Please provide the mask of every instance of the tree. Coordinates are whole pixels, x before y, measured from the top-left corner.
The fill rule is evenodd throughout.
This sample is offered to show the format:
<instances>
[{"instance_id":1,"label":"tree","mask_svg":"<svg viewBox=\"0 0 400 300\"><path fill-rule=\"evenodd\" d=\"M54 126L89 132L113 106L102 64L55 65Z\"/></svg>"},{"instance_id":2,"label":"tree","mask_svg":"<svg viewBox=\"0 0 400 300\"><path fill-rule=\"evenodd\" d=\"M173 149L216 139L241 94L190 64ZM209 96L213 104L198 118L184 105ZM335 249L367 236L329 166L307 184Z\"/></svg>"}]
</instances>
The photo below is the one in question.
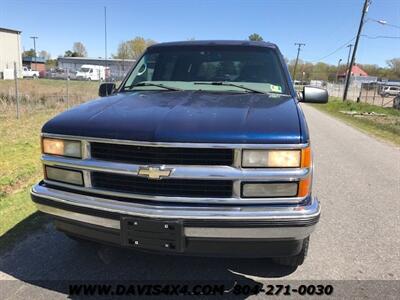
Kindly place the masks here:
<instances>
[{"instance_id":1,"label":"tree","mask_svg":"<svg viewBox=\"0 0 400 300\"><path fill-rule=\"evenodd\" d=\"M249 37L248 37L250 41L263 41L263 40L262 36L256 33L252 33L254 34L249 35Z\"/></svg>"},{"instance_id":2,"label":"tree","mask_svg":"<svg viewBox=\"0 0 400 300\"><path fill-rule=\"evenodd\" d=\"M117 53L115 56L113 53L112 57L115 58L124 59L128 59L129 57L129 46L127 42L121 42L118 46Z\"/></svg>"},{"instance_id":3,"label":"tree","mask_svg":"<svg viewBox=\"0 0 400 300\"><path fill-rule=\"evenodd\" d=\"M23 57L33 57L35 56L35 52L34 49L30 49L30 50L23 51L22 56Z\"/></svg>"},{"instance_id":4,"label":"tree","mask_svg":"<svg viewBox=\"0 0 400 300\"><path fill-rule=\"evenodd\" d=\"M87 52L85 47L83 43L81 42L75 42L73 45L73 53L74 51L77 55L77 57L87 57Z\"/></svg>"},{"instance_id":5,"label":"tree","mask_svg":"<svg viewBox=\"0 0 400 300\"><path fill-rule=\"evenodd\" d=\"M48 59L45 64L47 70L48 69L52 69L57 67L57 59Z\"/></svg>"},{"instance_id":6,"label":"tree","mask_svg":"<svg viewBox=\"0 0 400 300\"><path fill-rule=\"evenodd\" d=\"M70 50L66 50L68 51L65 51L64 57L77 57L79 56L78 53L74 52Z\"/></svg>"},{"instance_id":7,"label":"tree","mask_svg":"<svg viewBox=\"0 0 400 300\"><path fill-rule=\"evenodd\" d=\"M146 41L144 38L140 37L136 37L135 39L128 41L128 48L130 52L130 56L135 59L136 59L146 50L147 46Z\"/></svg>"},{"instance_id":8,"label":"tree","mask_svg":"<svg viewBox=\"0 0 400 300\"><path fill-rule=\"evenodd\" d=\"M312 78L314 79L326 81L330 80L334 80L336 68L335 67L322 62L319 62L314 65L313 64L312 73ZM334 70L331 68L331 67L335 68L334 69Z\"/></svg>"},{"instance_id":9,"label":"tree","mask_svg":"<svg viewBox=\"0 0 400 300\"><path fill-rule=\"evenodd\" d=\"M114 58L125 59L135 59L139 58L142 53L146 50L146 48L156 43L154 40L149 39L145 39L142 37L137 37L133 39L132 40L124 41L120 43L117 50L117 54L113 55Z\"/></svg>"},{"instance_id":10,"label":"tree","mask_svg":"<svg viewBox=\"0 0 400 300\"><path fill-rule=\"evenodd\" d=\"M45 58L46 61L50 59L51 57L50 53L44 50L41 50L38 54L39 57L41 57Z\"/></svg>"},{"instance_id":11,"label":"tree","mask_svg":"<svg viewBox=\"0 0 400 300\"><path fill-rule=\"evenodd\" d=\"M392 59L387 61L387 65L388 65L390 69L393 74L393 75L396 79L400 78L400 58L394 58Z\"/></svg>"}]
</instances>

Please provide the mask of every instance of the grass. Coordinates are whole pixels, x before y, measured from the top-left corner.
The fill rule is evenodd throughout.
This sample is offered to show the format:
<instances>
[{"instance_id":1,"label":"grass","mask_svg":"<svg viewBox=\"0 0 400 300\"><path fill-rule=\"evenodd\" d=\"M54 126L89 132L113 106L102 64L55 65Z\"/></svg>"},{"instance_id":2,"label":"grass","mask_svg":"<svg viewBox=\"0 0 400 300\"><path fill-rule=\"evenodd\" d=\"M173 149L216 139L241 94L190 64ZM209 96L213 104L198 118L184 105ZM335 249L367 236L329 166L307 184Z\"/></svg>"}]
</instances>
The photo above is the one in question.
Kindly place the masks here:
<instances>
[{"instance_id":1,"label":"grass","mask_svg":"<svg viewBox=\"0 0 400 300\"><path fill-rule=\"evenodd\" d=\"M1 137L0 142L0 212L0 237L23 220L31 215L36 211L35 207L30 199L29 190L32 185L42 177L41 173L42 169L40 161L40 130L44 122L53 116L58 111L47 111L28 115L18 120L15 118L5 118L1 119L0 128L0 133Z\"/></svg>"},{"instance_id":2,"label":"grass","mask_svg":"<svg viewBox=\"0 0 400 300\"><path fill-rule=\"evenodd\" d=\"M315 104L313 107L328 113L363 131L371 134L376 137L390 142L400 146L400 111L393 108L385 108L364 103L358 103L350 101L344 102L338 99L332 98L326 105ZM354 115L354 116L341 113L340 111L368 112L369 113L373 112L387 115L385 116L368 116Z\"/></svg>"},{"instance_id":3,"label":"grass","mask_svg":"<svg viewBox=\"0 0 400 300\"><path fill-rule=\"evenodd\" d=\"M65 81L47 80L19 80L21 98L25 95L21 102L20 108L20 119L16 119L15 114L14 81L0 81L0 250L11 244L20 237L33 229L41 227L46 219L43 215L36 213L36 209L30 198L29 191L32 185L42 178L42 167L40 161L40 136L41 128L46 121L67 108L66 103L53 96L58 94L62 96L65 92ZM97 82L83 82L71 81L69 88L71 98L77 103L96 97L98 86Z\"/></svg>"}]
</instances>

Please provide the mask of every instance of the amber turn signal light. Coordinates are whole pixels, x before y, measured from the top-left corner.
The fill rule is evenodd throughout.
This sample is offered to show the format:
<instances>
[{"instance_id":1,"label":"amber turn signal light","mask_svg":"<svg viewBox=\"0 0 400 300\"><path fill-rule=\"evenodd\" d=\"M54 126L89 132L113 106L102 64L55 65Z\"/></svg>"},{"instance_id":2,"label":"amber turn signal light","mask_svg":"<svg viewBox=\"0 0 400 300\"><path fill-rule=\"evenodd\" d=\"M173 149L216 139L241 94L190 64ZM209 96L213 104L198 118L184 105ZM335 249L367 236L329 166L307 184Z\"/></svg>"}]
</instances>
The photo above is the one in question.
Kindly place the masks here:
<instances>
[{"instance_id":1,"label":"amber turn signal light","mask_svg":"<svg viewBox=\"0 0 400 300\"><path fill-rule=\"evenodd\" d=\"M310 192L312 176L310 174L309 176L301 180L300 179L298 190L298 197L304 197L308 196ZM309 146L306 148L302 149L301 154L301 168L310 168L312 165L312 158L311 147Z\"/></svg>"},{"instance_id":2,"label":"amber turn signal light","mask_svg":"<svg viewBox=\"0 0 400 300\"><path fill-rule=\"evenodd\" d=\"M311 167L312 163L312 159L311 148L309 145L308 147L301 150L301 168L306 168Z\"/></svg>"}]
</instances>

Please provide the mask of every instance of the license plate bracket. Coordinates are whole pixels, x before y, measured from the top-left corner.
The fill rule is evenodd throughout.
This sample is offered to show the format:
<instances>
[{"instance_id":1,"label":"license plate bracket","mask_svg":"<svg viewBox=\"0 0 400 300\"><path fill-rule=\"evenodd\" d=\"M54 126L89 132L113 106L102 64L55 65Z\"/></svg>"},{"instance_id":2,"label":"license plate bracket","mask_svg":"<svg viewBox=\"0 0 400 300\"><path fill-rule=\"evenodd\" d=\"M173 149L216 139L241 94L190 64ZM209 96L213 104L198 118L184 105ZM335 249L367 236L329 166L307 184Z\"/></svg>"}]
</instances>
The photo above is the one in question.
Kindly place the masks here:
<instances>
[{"instance_id":1,"label":"license plate bracket","mask_svg":"<svg viewBox=\"0 0 400 300\"><path fill-rule=\"evenodd\" d=\"M122 244L125 246L134 248L172 252L182 252L184 248L184 238L182 222L157 219L152 220L132 217L121 217L121 232Z\"/></svg>"}]
</instances>

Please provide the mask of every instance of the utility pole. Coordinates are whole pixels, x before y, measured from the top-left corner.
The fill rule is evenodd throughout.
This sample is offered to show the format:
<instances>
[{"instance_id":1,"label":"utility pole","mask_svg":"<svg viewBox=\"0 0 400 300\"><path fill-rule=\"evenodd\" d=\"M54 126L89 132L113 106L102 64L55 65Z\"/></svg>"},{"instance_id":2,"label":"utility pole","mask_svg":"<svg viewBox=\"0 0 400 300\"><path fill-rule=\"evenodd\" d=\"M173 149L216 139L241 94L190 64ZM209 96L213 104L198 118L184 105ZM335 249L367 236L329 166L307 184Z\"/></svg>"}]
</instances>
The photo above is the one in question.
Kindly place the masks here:
<instances>
[{"instance_id":1,"label":"utility pole","mask_svg":"<svg viewBox=\"0 0 400 300\"><path fill-rule=\"evenodd\" d=\"M342 60L341 57L338 62L336 76L336 84L338 82L338 78L339 72L340 64Z\"/></svg>"},{"instance_id":2,"label":"utility pole","mask_svg":"<svg viewBox=\"0 0 400 300\"><path fill-rule=\"evenodd\" d=\"M107 71L106 73L107 63L107 9L108 8L104 7L104 27L105 45L105 63L104 78L106 82Z\"/></svg>"},{"instance_id":3,"label":"utility pole","mask_svg":"<svg viewBox=\"0 0 400 300\"><path fill-rule=\"evenodd\" d=\"M371 0L365 0L363 7L362 13L359 26L357 35L352 55L350 63L348 66L348 71L346 75L346 81L343 96L343 101L346 101L350 80L351 74L351 70L354 63L359 40L362 30L362 28L364 24L364 18L366 13L367 13L369 6Z\"/></svg>"},{"instance_id":4,"label":"utility pole","mask_svg":"<svg viewBox=\"0 0 400 300\"><path fill-rule=\"evenodd\" d=\"M350 61L351 51L353 45L351 44L350 44L347 46L349 49L347 61L346 68L346 73L349 69L349 65ZM350 71L351 73L351 70Z\"/></svg>"},{"instance_id":5,"label":"utility pole","mask_svg":"<svg viewBox=\"0 0 400 300\"><path fill-rule=\"evenodd\" d=\"M32 36L29 38L33 39L34 44L34 48L35 56L34 54L35 67L35 71L37 71L37 59L36 44L36 39L38 39L38 37L36 36Z\"/></svg>"},{"instance_id":6,"label":"utility pole","mask_svg":"<svg viewBox=\"0 0 400 300\"><path fill-rule=\"evenodd\" d=\"M307 45L304 43L296 43L294 44L298 46L297 55L294 68L293 75L293 81L295 80L296 70L298 62L300 50L301 50L301 47Z\"/></svg>"}]
</instances>

